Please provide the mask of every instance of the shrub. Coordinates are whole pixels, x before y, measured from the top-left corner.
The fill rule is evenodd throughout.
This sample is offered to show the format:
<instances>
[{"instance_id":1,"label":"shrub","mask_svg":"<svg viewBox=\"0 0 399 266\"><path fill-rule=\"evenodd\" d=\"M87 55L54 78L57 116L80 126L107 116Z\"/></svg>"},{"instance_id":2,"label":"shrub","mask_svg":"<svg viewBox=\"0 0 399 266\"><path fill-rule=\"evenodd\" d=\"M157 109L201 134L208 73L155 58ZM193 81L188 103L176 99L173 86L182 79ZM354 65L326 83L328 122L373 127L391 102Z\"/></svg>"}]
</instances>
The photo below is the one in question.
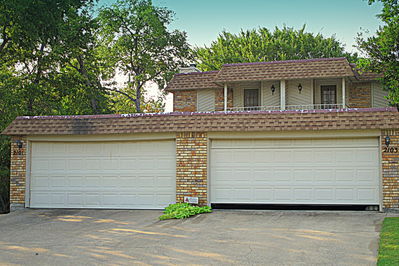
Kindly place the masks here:
<instances>
[{"instance_id":1,"label":"shrub","mask_svg":"<svg viewBox=\"0 0 399 266\"><path fill-rule=\"evenodd\" d=\"M172 204L165 208L164 213L163 215L159 217L160 220L173 219L182 219L202 213L208 213L212 212L212 211L211 207L207 206L195 206L191 205L188 203L175 203L177 204Z\"/></svg>"},{"instance_id":2,"label":"shrub","mask_svg":"<svg viewBox=\"0 0 399 266\"><path fill-rule=\"evenodd\" d=\"M0 214L9 212L9 170L4 170L0 169Z\"/></svg>"}]
</instances>

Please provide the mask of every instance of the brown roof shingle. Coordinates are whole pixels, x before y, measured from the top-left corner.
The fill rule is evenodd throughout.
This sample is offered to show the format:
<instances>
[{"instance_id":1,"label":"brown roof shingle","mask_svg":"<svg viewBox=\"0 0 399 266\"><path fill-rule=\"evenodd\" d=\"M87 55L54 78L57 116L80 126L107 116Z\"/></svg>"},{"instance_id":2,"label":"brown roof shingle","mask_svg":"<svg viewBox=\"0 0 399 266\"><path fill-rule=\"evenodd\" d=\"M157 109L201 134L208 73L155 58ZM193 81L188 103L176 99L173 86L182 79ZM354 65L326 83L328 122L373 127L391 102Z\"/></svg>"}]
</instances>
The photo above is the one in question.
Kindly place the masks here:
<instances>
[{"instance_id":1,"label":"brown roof shingle","mask_svg":"<svg viewBox=\"0 0 399 266\"><path fill-rule=\"evenodd\" d=\"M298 60L277 61L267 62L244 63L228 64L223 65L220 71L199 72L180 74L176 74L166 87L166 91L186 90L212 88L221 88L221 83L230 82L249 81L294 79L315 78L327 78L350 77L355 77L359 81L368 81L375 80L382 75L370 72L366 72L360 73L354 64L349 64L346 58L325 58Z\"/></svg>"},{"instance_id":2,"label":"brown roof shingle","mask_svg":"<svg viewBox=\"0 0 399 266\"><path fill-rule=\"evenodd\" d=\"M356 64L350 64L352 68L357 80L360 81L370 81L377 80L383 77L384 76L383 74L369 71L365 71L356 67Z\"/></svg>"},{"instance_id":3,"label":"brown roof shingle","mask_svg":"<svg viewBox=\"0 0 399 266\"><path fill-rule=\"evenodd\" d=\"M325 78L342 77L355 76L350 65L346 58L322 58L318 59L294 60L281 61L265 62L252 63L232 64L224 64L216 77L215 81L220 83L225 82L248 81L265 80L299 79L300 78Z\"/></svg>"},{"instance_id":4,"label":"brown roof shingle","mask_svg":"<svg viewBox=\"0 0 399 266\"><path fill-rule=\"evenodd\" d=\"M168 84L165 90L167 91L184 90L214 88L219 88L220 86L213 82L215 78L219 71L210 71L208 72L200 72L186 73L182 73L176 74Z\"/></svg>"},{"instance_id":5,"label":"brown roof shingle","mask_svg":"<svg viewBox=\"0 0 399 266\"><path fill-rule=\"evenodd\" d=\"M116 115L54 116L34 117L18 117L1 133L7 135L53 135L118 134L172 132L186 132L257 131L330 130L363 129L399 129L399 113L396 108L365 108L363 109L326 110L292 111L275 111L241 112L190 113L148 114Z\"/></svg>"}]
</instances>

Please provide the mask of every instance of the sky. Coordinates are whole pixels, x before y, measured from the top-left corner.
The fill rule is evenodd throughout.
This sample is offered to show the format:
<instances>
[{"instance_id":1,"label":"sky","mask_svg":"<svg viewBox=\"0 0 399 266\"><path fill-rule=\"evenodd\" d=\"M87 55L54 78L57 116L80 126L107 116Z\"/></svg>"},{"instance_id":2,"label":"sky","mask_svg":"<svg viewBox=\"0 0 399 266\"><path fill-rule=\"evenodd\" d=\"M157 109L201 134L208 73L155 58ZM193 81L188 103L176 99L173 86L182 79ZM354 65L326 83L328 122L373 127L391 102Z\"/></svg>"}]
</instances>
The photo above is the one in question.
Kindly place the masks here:
<instances>
[{"instance_id":1,"label":"sky","mask_svg":"<svg viewBox=\"0 0 399 266\"><path fill-rule=\"evenodd\" d=\"M306 31L314 33L320 33L327 37L335 35L338 40L344 44L347 51L355 52L356 37L358 32L369 31L369 35L374 33L380 25L380 21L376 16L381 10L382 6L379 2L369 6L367 0L153 0L154 5L165 7L175 12L175 20L170 26L170 30L177 29L187 32L189 43L193 46L209 46L217 37L220 32L224 30L233 33L238 33L241 29L245 30L263 27L271 29L285 25L289 27L300 28L306 23ZM100 0L99 5L109 5L116 2L116 0ZM171 111L171 99L167 98L167 111Z\"/></svg>"},{"instance_id":2,"label":"sky","mask_svg":"<svg viewBox=\"0 0 399 266\"><path fill-rule=\"evenodd\" d=\"M337 39L344 43L348 51L356 51L354 47L356 34L364 29L374 33L380 24L379 19L375 17L381 10L382 5L378 3L369 6L367 0L153 0L154 5L165 7L175 12L175 21L170 25L170 29L179 29L187 32L189 43L194 46L210 45L223 29L233 33L243 30L264 27L271 29L285 25L290 27L299 28L306 24L307 31L315 33L321 33L326 36L336 35ZM108 5L113 3L117 0L100 0L100 5Z\"/></svg>"}]
</instances>

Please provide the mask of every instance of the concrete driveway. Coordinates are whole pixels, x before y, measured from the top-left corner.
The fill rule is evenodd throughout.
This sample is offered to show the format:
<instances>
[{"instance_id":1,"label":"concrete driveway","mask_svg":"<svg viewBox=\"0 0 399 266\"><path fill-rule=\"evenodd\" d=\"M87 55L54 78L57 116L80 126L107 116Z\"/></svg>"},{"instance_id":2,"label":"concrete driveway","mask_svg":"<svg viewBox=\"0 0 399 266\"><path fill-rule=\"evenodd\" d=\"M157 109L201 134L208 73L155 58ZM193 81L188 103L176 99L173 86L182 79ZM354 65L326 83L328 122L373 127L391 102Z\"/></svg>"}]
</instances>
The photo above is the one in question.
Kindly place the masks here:
<instances>
[{"instance_id":1,"label":"concrete driveway","mask_svg":"<svg viewBox=\"0 0 399 266\"><path fill-rule=\"evenodd\" d=\"M386 214L374 212L325 212L303 211L216 211L211 214L205 214L186 220L157 221L160 211L138 210L28 210L17 211L6 215L0 215L0 264L58 265L105 264L123 265L134 264L169 265L175 264L240 265L263 265L267 264L302 265L316 264L353 265L373 265L376 261L380 225Z\"/></svg>"}]
</instances>

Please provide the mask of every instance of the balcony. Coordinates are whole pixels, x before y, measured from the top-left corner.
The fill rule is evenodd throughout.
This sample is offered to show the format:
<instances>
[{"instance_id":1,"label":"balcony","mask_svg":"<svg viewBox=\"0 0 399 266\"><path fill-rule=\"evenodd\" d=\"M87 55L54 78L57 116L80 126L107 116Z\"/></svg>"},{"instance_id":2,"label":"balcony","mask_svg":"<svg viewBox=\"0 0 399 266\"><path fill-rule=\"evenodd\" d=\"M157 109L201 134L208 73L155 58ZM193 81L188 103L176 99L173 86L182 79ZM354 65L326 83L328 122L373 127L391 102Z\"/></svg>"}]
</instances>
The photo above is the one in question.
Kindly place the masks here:
<instances>
[{"instance_id":1,"label":"balcony","mask_svg":"<svg viewBox=\"0 0 399 266\"><path fill-rule=\"evenodd\" d=\"M349 92L346 88L350 83L346 78L332 78L328 79L304 79L282 80L251 81L238 83L224 84L223 99L224 111L268 111L291 110L308 110L331 109L342 109L347 107L346 103L348 102Z\"/></svg>"},{"instance_id":2,"label":"balcony","mask_svg":"<svg viewBox=\"0 0 399 266\"><path fill-rule=\"evenodd\" d=\"M227 108L227 111L233 111L237 112L244 111L270 111L291 110L307 110L328 109L342 109L347 107L342 104L311 104L309 105L286 105L284 109L279 106L262 106L240 107L233 107Z\"/></svg>"}]
</instances>

